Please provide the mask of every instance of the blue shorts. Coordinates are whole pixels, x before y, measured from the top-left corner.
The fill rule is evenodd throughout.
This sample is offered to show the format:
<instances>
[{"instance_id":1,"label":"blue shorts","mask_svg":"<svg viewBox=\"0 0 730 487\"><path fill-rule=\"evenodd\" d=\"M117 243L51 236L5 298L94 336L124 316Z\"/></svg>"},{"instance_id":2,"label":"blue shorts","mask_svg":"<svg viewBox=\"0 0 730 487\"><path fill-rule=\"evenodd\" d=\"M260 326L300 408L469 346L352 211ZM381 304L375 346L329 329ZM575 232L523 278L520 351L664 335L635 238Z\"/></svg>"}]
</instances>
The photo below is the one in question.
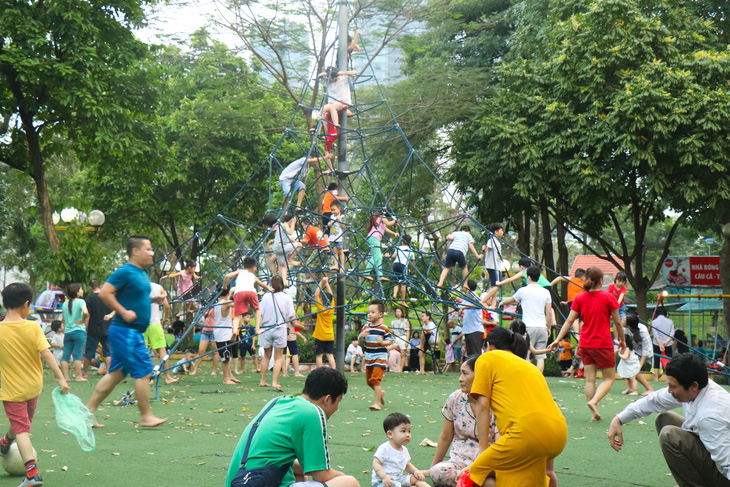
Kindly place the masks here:
<instances>
[{"instance_id":1,"label":"blue shorts","mask_svg":"<svg viewBox=\"0 0 730 487\"><path fill-rule=\"evenodd\" d=\"M466 259L465 255L461 251L454 249L448 249L447 252L444 267L449 268L454 268L456 263L462 268L466 267Z\"/></svg>"},{"instance_id":2,"label":"blue shorts","mask_svg":"<svg viewBox=\"0 0 730 487\"><path fill-rule=\"evenodd\" d=\"M199 341L203 341L214 342L216 341L214 337L214 331L201 331Z\"/></svg>"},{"instance_id":3,"label":"blue shorts","mask_svg":"<svg viewBox=\"0 0 730 487\"><path fill-rule=\"evenodd\" d=\"M242 341L240 342L239 343L239 350L240 356L241 358L245 358L247 354L253 357L257 356L256 355L256 352L251 344L246 344Z\"/></svg>"},{"instance_id":4,"label":"blue shorts","mask_svg":"<svg viewBox=\"0 0 730 487\"><path fill-rule=\"evenodd\" d=\"M496 285L496 282L501 281L502 278L501 271L494 269L487 269L488 272L491 285L494 286Z\"/></svg>"},{"instance_id":5,"label":"blue shorts","mask_svg":"<svg viewBox=\"0 0 730 487\"><path fill-rule=\"evenodd\" d=\"M119 368L124 376L129 375L135 379L146 377L152 373L153 365L147 348L144 340L143 333L137 330L116 325L112 325L109 329L109 342L112 349L111 366L109 372L113 372Z\"/></svg>"},{"instance_id":6,"label":"blue shorts","mask_svg":"<svg viewBox=\"0 0 730 487\"><path fill-rule=\"evenodd\" d=\"M453 348L454 352L454 358L457 363L461 362L462 356L462 347L455 347Z\"/></svg>"},{"instance_id":7,"label":"blue shorts","mask_svg":"<svg viewBox=\"0 0 730 487\"><path fill-rule=\"evenodd\" d=\"M295 193L306 188L305 184L300 180L298 179L294 181L284 180L279 180L284 196L287 197L293 189L294 194Z\"/></svg>"},{"instance_id":8,"label":"blue shorts","mask_svg":"<svg viewBox=\"0 0 730 487\"><path fill-rule=\"evenodd\" d=\"M298 344L296 340L291 340L293 341L287 341L287 347L291 356L295 356L298 355Z\"/></svg>"},{"instance_id":9,"label":"blue shorts","mask_svg":"<svg viewBox=\"0 0 730 487\"><path fill-rule=\"evenodd\" d=\"M627 314L626 304L622 304L618 309L619 315L621 319L625 318Z\"/></svg>"},{"instance_id":10,"label":"blue shorts","mask_svg":"<svg viewBox=\"0 0 730 487\"><path fill-rule=\"evenodd\" d=\"M107 335L102 337L89 334L87 334L85 350L84 354L84 358L90 359L94 358L96 354L96 350L97 346L101 343L102 347L102 353L104 357L110 357L110 352L111 354Z\"/></svg>"},{"instance_id":11,"label":"blue shorts","mask_svg":"<svg viewBox=\"0 0 730 487\"><path fill-rule=\"evenodd\" d=\"M87 334L86 330L76 330L64 335L64 345L62 357L61 361L69 362L73 353L74 361L82 361Z\"/></svg>"},{"instance_id":12,"label":"blue shorts","mask_svg":"<svg viewBox=\"0 0 730 487\"><path fill-rule=\"evenodd\" d=\"M407 267L403 264L397 262L393 264L394 279L396 283L404 283L407 270Z\"/></svg>"}]
</instances>

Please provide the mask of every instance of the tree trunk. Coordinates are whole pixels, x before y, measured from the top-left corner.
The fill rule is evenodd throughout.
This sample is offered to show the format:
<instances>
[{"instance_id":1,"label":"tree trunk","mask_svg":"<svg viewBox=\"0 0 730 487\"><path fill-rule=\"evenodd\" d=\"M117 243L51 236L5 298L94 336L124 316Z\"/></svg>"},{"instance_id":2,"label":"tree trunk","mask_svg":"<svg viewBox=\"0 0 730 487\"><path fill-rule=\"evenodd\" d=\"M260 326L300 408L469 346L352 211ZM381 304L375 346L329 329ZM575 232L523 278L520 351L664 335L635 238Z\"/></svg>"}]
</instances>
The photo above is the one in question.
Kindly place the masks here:
<instances>
[{"instance_id":1,"label":"tree trunk","mask_svg":"<svg viewBox=\"0 0 730 487\"><path fill-rule=\"evenodd\" d=\"M551 281L558 275L555 271L554 250L552 242L552 235L550 217L546 203L542 200L540 207L540 215L542 222L542 247L543 257L542 261L546 270L547 279Z\"/></svg>"},{"instance_id":2,"label":"tree trunk","mask_svg":"<svg viewBox=\"0 0 730 487\"><path fill-rule=\"evenodd\" d=\"M529 255L530 251L530 219L526 212L517 216L516 221L517 231L518 235L516 244L520 252L525 255Z\"/></svg>"},{"instance_id":3,"label":"tree trunk","mask_svg":"<svg viewBox=\"0 0 730 487\"><path fill-rule=\"evenodd\" d=\"M29 115L21 115L28 145L31 165L31 175L35 181L37 197L37 209L36 214L42 226L52 252L56 252L60 247L60 243L52 218L52 210L45 178L45 169L43 165L43 160L41 152L39 134L33 127L33 117Z\"/></svg>"},{"instance_id":4,"label":"tree trunk","mask_svg":"<svg viewBox=\"0 0 730 487\"><path fill-rule=\"evenodd\" d=\"M560 274L564 276L567 276L569 272L569 254L565 238L567 232L562 220L556 218L556 227L558 251L558 256L557 269ZM567 283L561 283L561 296L567 296Z\"/></svg>"},{"instance_id":5,"label":"tree trunk","mask_svg":"<svg viewBox=\"0 0 730 487\"><path fill-rule=\"evenodd\" d=\"M647 320L647 297L650 287L644 283L647 279L642 279L639 284L635 285L634 288L636 299L637 313L642 320Z\"/></svg>"},{"instance_id":6,"label":"tree trunk","mask_svg":"<svg viewBox=\"0 0 730 487\"><path fill-rule=\"evenodd\" d=\"M535 230L533 240L533 249L532 253L528 254L537 262L541 261L539 254L540 242L540 233L539 216L538 212L537 207L533 215L531 215L531 218L534 222Z\"/></svg>"},{"instance_id":7,"label":"tree trunk","mask_svg":"<svg viewBox=\"0 0 730 487\"><path fill-rule=\"evenodd\" d=\"M727 295L730 294L730 222L724 224L722 229L723 237L723 244L720 251L720 275L722 286L722 292ZM725 330L725 336L730 336L730 298L723 298L723 315Z\"/></svg>"}]
</instances>

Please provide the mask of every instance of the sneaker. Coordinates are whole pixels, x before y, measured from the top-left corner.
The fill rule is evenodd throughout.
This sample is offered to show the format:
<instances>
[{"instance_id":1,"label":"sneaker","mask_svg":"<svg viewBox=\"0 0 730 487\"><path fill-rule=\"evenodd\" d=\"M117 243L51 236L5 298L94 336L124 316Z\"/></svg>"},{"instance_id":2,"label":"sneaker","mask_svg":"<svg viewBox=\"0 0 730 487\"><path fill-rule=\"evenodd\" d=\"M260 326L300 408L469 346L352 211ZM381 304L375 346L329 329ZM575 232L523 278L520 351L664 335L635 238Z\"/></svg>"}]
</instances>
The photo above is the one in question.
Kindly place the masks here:
<instances>
[{"instance_id":1,"label":"sneaker","mask_svg":"<svg viewBox=\"0 0 730 487\"><path fill-rule=\"evenodd\" d=\"M36 474L32 477L26 477L24 480L18 487L40 486L43 485L43 481L39 472L38 474Z\"/></svg>"},{"instance_id":2,"label":"sneaker","mask_svg":"<svg viewBox=\"0 0 730 487\"><path fill-rule=\"evenodd\" d=\"M0 439L0 456L6 456L9 452L10 446L12 445L12 441L6 445L3 440L4 438L5 437L1 438Z\"/></svg>"}]
</instances>

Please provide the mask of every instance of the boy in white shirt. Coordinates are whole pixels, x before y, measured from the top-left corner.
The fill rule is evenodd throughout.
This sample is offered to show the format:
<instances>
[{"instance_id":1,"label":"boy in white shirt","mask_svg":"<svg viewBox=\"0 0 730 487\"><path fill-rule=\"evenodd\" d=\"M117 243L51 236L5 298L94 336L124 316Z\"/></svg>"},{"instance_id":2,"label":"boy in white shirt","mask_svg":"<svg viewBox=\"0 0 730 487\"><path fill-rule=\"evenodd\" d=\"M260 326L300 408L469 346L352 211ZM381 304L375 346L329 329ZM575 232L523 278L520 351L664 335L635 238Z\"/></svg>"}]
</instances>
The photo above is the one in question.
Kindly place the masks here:
<instances>
[{"instance_id":1,"label":"boy in white shirt","mask_svg":"<svg viewBox=\"0 0 730 487\"><path fill-rule=\"evenodd\" d=\"M60 365L61 360L63 352L64 337L64 333L65 327L63 322L59 320L54 320L51 325L51 328L54 333L50 340L50 344L51 350L53 355L56 360L56 363Z\"/></svg>"},{"instance_id":2,"label":"boy in white shirt","mask_svg":"<svg viewBox=\"0 0 730 487\"><path fill-rule=\"evenodd\" d=\"M243 268L225 275L222 288L226 289L231 278L236 277L233 300L234 304L233 335L237 335L243 314L250 312L249 307L253 310L255 318L255 325L257 329L261 326L261 313L259 309L259 301L255 286L259 286L273 292L272 288L261 281L255 274L257 267L257 261L252 257L248 256L243 259Z\"/></svg>"},{"instance_id":3,"label":"boy in white shirt","mask_svg":"<svg viewBox=\"0 0 730 487\"><path fill-rule=\"evenodd\" d=\"M391 413L384 419L383 426L389 440L379 446L374 455L372 473L372 487L404 487L414 485L418 487L430 487L425 481L425 477L411 462L410 456L406 446L411 441L411 424L408 417L400 413ZM404 471L410 474L404 476Z\"/></svg>"},{"instance_id":4,"label":"boy in white shirt","mask_svg":"<svg viewBox=\"0 0 730 487\"><path fill-rule=\"evenodd\" d=\"M359 344L359 341L357 337L354 337L351 343L346 350L345 361L350 363L350 372L358 372L355 367L358 363L360 366L360 372L364 372L363 368L364 366L363 360L364 354L362 348Z\"/></svg>"},{"instance_id":5,"label":"boy in white shirt","mask_svg":"<svg viewBox=\"0 0 730 487\"><path fill-rule=\"evenodd\" d=\"M461 281L465 282L469 274L466 258L467 251L471 251L480 261L484 256L477 253L474 246L474 240L471 235L469 226L465 225L461 227L460 231L454 232L446 237L451 242L448 248L444 265L437 287L442 287L449 272L457 263L462 269L462 277Z\"/></svg>"}]
</instances>

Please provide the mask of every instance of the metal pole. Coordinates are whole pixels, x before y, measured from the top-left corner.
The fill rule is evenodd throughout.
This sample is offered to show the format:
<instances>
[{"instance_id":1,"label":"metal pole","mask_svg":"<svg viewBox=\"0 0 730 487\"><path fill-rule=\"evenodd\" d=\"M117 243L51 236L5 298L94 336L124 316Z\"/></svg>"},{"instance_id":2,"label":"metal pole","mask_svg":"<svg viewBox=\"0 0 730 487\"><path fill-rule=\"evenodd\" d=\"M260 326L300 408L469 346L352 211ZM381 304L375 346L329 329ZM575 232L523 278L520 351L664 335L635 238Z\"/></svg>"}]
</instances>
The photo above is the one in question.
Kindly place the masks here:
<instances>
[{"instance_id":1,"label":"metal pole","mask_svg":"<svg viewBox=\"0 0 730 487\"><path fill-rule=\"evenodd\" d=\"M337 370L344 373L345 341L345 312L346 288L345 269L338 271L337 280L336 303L336 332L335 355ZM345 111L339 118L340 125L337 143L337 163L338 191L342 194L346 194L346 190L347 152L347 136L346 132L348 119ZM340 6L338 22L339 35L338 44L338 71L346 71L348 67L347 38L348 29L347 8L347 0L340 0ZM342 238L344 248L347 248L345 233Z\"/></svg>"}]
</instances>

